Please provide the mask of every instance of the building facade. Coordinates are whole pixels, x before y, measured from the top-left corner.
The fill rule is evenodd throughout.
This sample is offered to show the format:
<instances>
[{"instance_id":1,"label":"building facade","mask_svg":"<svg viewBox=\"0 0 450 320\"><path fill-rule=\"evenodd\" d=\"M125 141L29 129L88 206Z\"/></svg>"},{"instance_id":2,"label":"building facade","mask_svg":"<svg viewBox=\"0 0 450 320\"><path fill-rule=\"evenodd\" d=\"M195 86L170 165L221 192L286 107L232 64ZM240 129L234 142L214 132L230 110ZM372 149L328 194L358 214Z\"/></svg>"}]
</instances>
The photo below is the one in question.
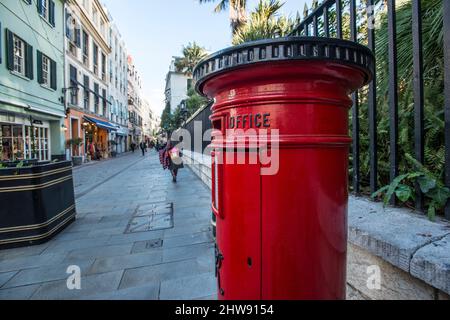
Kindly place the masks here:
<instances>
[{"instance_id":1,"label":"building facade","mask_svg":"<svg viewBox=\"0 0 450 320\"><path fill-rule=\"evenodd\" d=\"M179 57L173 57L166 79L165 95L166 101L165 100L166 105L170 103L170 109L173 113L183 100L187 99L188 88L190 88L192 84L192 78L188 76L184 73L177 71L175 65Z\"/></svg>"},{"instance_id":2,"label":"building facade","mask_svg":"<svg viewBox=\"0 0 450 320\"><path fill-rule=\"evenodd\" d=\"M143 110L141 93L142 85L141 79L131 57L129 54L128 59L128 101L129 125L128 129L129 129L128 145L130 146L133 144L138 145L143 137Z\"/></svg>"},{"instance_id":3,"label":"building facade","mask_svg":"<svg viewBox=\"0 0 450 320\"><path fill-rule=\"evenodd\" d=\"M147 142L153 141L152 140L156 133L156 115L152 109L150 103L145 99L143 99L143 132L143 140Z\"/></svg>"},{"instance_id":4,"label":"building facade","mask_svg":"<svg viewBox=\"0 0 450 320\"><path fill-rule=\"evenodd\" d=\"M65 11L65 53L66 61L65 65L66 93L65 99L67 111L66 128L67 126L66 140L70 142L78 139L82 141L81 146L68 144L67 154L71 156L81 156L92 160L108 158L112 147L110 141L111 131L117 131L118 127L109 122L110 116L109 85L108 58L111 52L109 41L110 19L99 0L67 0Z\"/></svg>"},{"instance_id":5,"label":"building facade","mask_svg":"<svg viewBox=\"0 0 450 320\"><path fill-rule=\"evenodd\" d=\"M125 43L116 25L112 22L110 26L109 35L109 43L111 48L111 52L109 56L109 91L111 106L109 119L118 129L110 132L111 137L110 138L114 145L114 151L119 154L128 151L127 141L128 133L128 59Z\"/></svg>"},{"instance_id":6,"label":"building facade","mask_svg":"<svg viewBox=\"0 0 450 320\"><path fill-rule=\"evenodd\" d=\"M0 161L19 161L27 159L36 159L40 161L47 161L64 158L64 140L63 136L65 111L63 101L64 74L63 21L64 1L54 0L41 0L37 2L29 0L1 0L0 5L0 156Z\"/></svg>"}]
</instances>

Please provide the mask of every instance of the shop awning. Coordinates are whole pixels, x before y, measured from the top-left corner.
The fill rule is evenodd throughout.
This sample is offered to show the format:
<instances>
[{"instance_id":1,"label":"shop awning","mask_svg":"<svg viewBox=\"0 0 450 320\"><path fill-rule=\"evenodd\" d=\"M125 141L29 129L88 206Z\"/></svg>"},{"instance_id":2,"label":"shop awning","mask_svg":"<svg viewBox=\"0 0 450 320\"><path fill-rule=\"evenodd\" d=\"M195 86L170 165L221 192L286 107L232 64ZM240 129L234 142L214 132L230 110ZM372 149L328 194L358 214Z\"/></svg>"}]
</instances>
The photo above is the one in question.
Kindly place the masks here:
<instances>
[{"instance_id":1,"label":"shop awning","mask_svg":"<svg viewBox=\"0 0 450 320\"><path fill-rule=\"evenodd\" d=\"M123 128L119 126L117 128L116 135L123 136L128 136L129 131L128 130L128 129Z\"/></svg>"},{"instance_id":2,"label":"shop awning","mask_svg":"<svg viewBox=\"0 0 450 320\"><path fill-rule=\"evenodd\" d=\"M93 118L86 116L84 116L84 119L96 125L97 127L105 129L109 131L117 131L117 127L112 124L108 122Z\"/></svg>"}]
</instances>

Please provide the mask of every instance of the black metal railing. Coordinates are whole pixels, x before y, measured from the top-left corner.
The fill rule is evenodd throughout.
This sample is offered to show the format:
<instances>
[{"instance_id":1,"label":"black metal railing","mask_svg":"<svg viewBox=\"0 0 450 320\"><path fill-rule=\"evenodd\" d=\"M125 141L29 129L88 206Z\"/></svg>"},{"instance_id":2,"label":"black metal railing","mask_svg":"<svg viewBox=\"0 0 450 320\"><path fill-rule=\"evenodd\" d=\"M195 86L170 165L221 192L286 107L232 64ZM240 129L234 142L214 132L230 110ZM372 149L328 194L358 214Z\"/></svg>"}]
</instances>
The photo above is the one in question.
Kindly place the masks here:
<instances>
[{"instance_id":1,"label":"black metal railing","mask_svg":"<svg viewBox=\"0 0 450 320\"><path fill-rule=\"evenodd\" d=\"M387 92L380 92L380 82L376 74L368 87L354 94L353 99L354 103L351 116L353 144L352 149L352 187L354 194L358 195L376 192L384 184L392 182L400 173L399 165L406 155L400 154L399 133L403 128L399 126L399 108L404 106L399 106L399 86L403 85L398 73L399 59L397 49L399 42L404 40L397 39L397 13L396 0L325 0L319 4L314 0L315 7L310 10L305 9L304 17L293 31L291 36L310 36L339 38L363 43L376 54L378 34L374 26L382 8L386 23L387 39ZM422 42L423 16L421 0L411 0L411 26L412 44L411 48L412 62L412 89L414 118L411 122L413 129L414 158L421 164L425 164L426 132L425 128L424 53L424 46ZM444 87L442 91L444 103L443 109L445 126L443 137L445 145L445 184L450 187L450 1L442 0L443 24L442 28L444 43ZM185 125L194 137L194 121L203 121L203 133L210 128L210 108L206 107ZM416 186L415 207L420 211L424 211L424 197L419 186ZM386 121L389 132L380 132L378 125L382 121ZM365 160L364 180L361 173L361 158L364 154L369 156ZM450 203L446 206L445 217L450 221ZM367 133L362 142L360 129L363 125ZM381 99L387 103L386 111L379 108ZM383 144L379 143L382 133L385 138ZM381 156L386 157L387 164L381 162ZM361 153L363 142L367 152ZM367 121L360 123L362 116L366 117ZM204 142L202 152L209 143Z\"/></svg>"},{"instance_id":2,"label":"black metal railing","mask_svg":"<svg viewBox=\"0 0 450 320\"><path fill-rule=\"evenodd\" d=\"M391 183L399 174L399 164L400 160L399 147L399 80L398 69L396 0L377 1L373 0L360 1L352 0L325 0L310 10L305 9L304 17L292 34L298 36L319 36L344 38L344 31L349 31L350 36L347 40L358 41L358 30L363 22L367 24L366 44L375 53L375 29L373 25L377 16L375 11L382 5L386 11L388 38L388 65L389 70L388 87L389 123L389 173ZM423 57L422 28L423 14L421 6L421 0L411 0L412 16L411 24L413 67L413 72L414 136L414 148L415 158L418 162L423 164L425 160L424 97L424 61ZM442 0L443 9L444 61L445 87L444 91L445 103L445 184L450 187L450 1ZM378 116L377 111L377 78L375 77L365 92L367 96L369 131L370 179L370 190L373 194L379 187L378 138L377 125ZM360 164L360 115L361 109L359 104L358 93L353 96L354 103L352 113L352 129L353 141L352 154L353 176L353 190L355 194L359 194L361 189ZM424 211L424 197L418 185L416 191L416 210ZM365 6L365 19L358 19L357 10L357 4ZM349 20L344 27L343 17L345 7ZM450 204L445 209L445 217L450 220Z\"/></svg>"},{"instance_id":3,"label":"black metal railing","mask_svg":"<svg viewBox=\"0 0 450 320\"><path fill-rule=\"evenodd\" d=\"M210 144L210 137L203 138L208 131L213 127L209 118L211 115L211 104L209 104L201 108L189 119L187 121L183 128L188 131L192 139L191 148L191 152L204 153L206 149ZM196 138L198 141L198 135L200 132L202 139L202 144L196 145L195 140ZM200 127L196 128L196 125Z\"/></svg>"}]
</instances>

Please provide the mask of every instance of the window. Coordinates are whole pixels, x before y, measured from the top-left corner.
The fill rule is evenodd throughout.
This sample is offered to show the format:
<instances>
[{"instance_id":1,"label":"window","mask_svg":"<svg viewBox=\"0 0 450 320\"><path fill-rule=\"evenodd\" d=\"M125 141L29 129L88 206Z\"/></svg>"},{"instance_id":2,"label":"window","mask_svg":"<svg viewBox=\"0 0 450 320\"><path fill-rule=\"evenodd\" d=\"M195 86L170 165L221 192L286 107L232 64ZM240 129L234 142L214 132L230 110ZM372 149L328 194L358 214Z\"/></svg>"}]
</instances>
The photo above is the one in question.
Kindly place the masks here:
<instances>
[{"instance_id":1,"label":"window","mask_svg":"<svg viewBox=\"0 0 450 320\"><path fill-rule=\"evenodd\" d=\"M93 21L95 26L99 25L98 24L98 11L94 5L93 5L92 9Z\"/></svg>"},{"instance_id":2,"label":"window","mask_svg":"<svg viewBox=\"0 0 450 320\"><path fill-rule=\"evenodd\" d=\"M104 23L103 19L100 19L100 29L102 36L106 38L105 21Z\"/></svg>"},{"instance_id":3,"label":"window","mask_svg":"<svg viewBox=\"0 0 450 320\"><path fill-rule=\"evenodd\" d=\"M37 51L37 55L38 77L38 82L44 86L51 89L56 90L57 85L56 80L57 73L56 66L56 62L51 59L39 51Z\"/></svg>"},{"instance_id":4,"label":"window","mask_svg":"<svg viewBox=\"0 0 450 320\"><path fill-rule=\"evenodd\" d=\"M94 42L93 51L93 56L94 62L93 60L94 70L94 74L98 75L98 47Z\"/></svg>"},{"instance_id":5,"label":"window","mask_svg":"<svg viewBox=\"0 0 450 320\"><path fill-rule=\"evenodd\" d=\"M42 55L42 84L45 86L50 87L50 62L48 58L44 55Z\"/></svg>"},{"instance_id":6,"label":"window","mask_svg":"<svg viewBox=\"0 0 450 320\"><path fill-rule=\"evenodd\" d=\"M38 11L42 18L44 19L54 27L55 27L55 4L53 0L37 0Z\"/></svg>"},{"instance_id":7,"label":"window","mask_svg":"<svg viewBox=\"0 0 450 320\"><path fill-rule=\"evenodd\" d=\"M83 33L83 65L84 63L87 67L89 64L89 36L84 30Z\"/></svg>"},{"instance_id":8,"label":"window","mask_svg":"<svg viewBox=\"0 0 450 320\"><path fill-rule=\"evenodd\" d=\"M48 19L49 15L49 9L48 0L37 0L40 1L41 10L40 12L41 16L45 19Z\"/></svg>"},{"instance_id":9,"label":"window","mask_svg":"<svg viewBox=\"0 0 450 320\"><path fill-rule=\"evenodd\" d=\"M48 136L49 132L48 128L39 127L33 126L34 127L29 126L25 126L25 142L26 146L25 150L26 158L31 159L37 159L40 161L46 161L50 160L49 151L49 138Z\"/></svg>"},{"instance_id":10,"label":"window","mask_svg":"<svg viewBox=\"0 0 450 320\"><path fill-rule=\"evenodd\" d=\"M25 45L24 41L23 41L15 35L13 36L14 48L14 71L24 76L25 76Z\"/></svg>"},{"instance_id":11,"label":"window","mask_svg":"<svg viewBox=\"0 0 450 320\"><path fill-rule=\"evenodd\" d=\"M4 124L0 124L0 161L14 161L28 159L37 159L40 161L47 161L50 159L49 150L49 129L44 127Z\"/></svg>"},{"instance_id":12,"label":"window","mask_svg":"<svg viewBox=\"0 0 450 320\"><path fill-rule=\"evenodd\" d=\"M32 81L34 76L33 63L33 47L28 44L21 38L7 29L5 29L6 55L6 65L7 69L17 75L24 76Z\"/></svg>"},{"instance_id":13,"label":"window","mask_svg":"<svg viewBox=\"0 0 450 320\"><path fill-rule=\"evenodd\" d=\"M103 116L106 116L107 114L107 102L106 91L104 88L102 91L103 108Z\"/></svg>"},{"instance_id":14,"label":"window","mask_svg":"<svg viewBox=\"0 0 450 320\"><path fill-rule=\"evenodd\" d=\"M73 88L77 88L78 86L77 73L77 69L73 66L71 64L70 69L70 87ZM70 90L70 103L73 105L77 106L78 104L78 94L74 94L76 93L72 91L74 90Z\"/></svg>"},{"instance_id":15,"label":"window","mask_svg":"<svg viewBox=\"0 0 450 320\"><path fill-rule=\"evenodd\" d=\"M102 53L102 80L106 81L106 58L105 54Z\"/></svg>"},{"instance_id":16,"label":"window","mask_svg":"<svg viewBox=\"0 0 450 320\"><path fill-rule=\"evenodd\" d=\"M88 110L89 110L90 104L90 81L88 76L84 76L84 108Z\"/></svg>"},{"instance_id":17,"label":"window","mask_svg":"<svg viewBox=\"0 0 450 320\"><path fill-rule=\"evenodd\" d=\"M99 112L99 84L95 83L94 84L94 96L95 94L94 103L94 111L97 115Z\"/></svg>"}]
</instances>

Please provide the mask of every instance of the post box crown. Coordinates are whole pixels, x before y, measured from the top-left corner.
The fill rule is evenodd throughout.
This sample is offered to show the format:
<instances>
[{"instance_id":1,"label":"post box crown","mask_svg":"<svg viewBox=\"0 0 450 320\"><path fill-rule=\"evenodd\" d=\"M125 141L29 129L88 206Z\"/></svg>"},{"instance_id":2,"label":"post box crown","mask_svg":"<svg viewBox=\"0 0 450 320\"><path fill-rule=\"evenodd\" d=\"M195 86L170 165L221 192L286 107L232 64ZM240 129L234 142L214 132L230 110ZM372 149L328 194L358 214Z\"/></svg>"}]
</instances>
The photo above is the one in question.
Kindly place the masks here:
<instances>
[{"instance_id":1,"label":"post box crown","mask_svg":"<svg viewBox=\"0 0 450 320\"><path fill-rule=\"evenodd\" d=\"M204 83L212 77L227 71L253 64L293 60L309 60L330 61L352 66L363 70L366 75L365 84L368 84L372 80L375 70L374 55L370 49L357 43L350 41L332 38L316 37L286 37L249 42L236 46L230 47L212 54L205 58L195 67L193 75L196 85L196 89L200 94L204 94L201 88Z\"/></svg>"}]
</instances>

